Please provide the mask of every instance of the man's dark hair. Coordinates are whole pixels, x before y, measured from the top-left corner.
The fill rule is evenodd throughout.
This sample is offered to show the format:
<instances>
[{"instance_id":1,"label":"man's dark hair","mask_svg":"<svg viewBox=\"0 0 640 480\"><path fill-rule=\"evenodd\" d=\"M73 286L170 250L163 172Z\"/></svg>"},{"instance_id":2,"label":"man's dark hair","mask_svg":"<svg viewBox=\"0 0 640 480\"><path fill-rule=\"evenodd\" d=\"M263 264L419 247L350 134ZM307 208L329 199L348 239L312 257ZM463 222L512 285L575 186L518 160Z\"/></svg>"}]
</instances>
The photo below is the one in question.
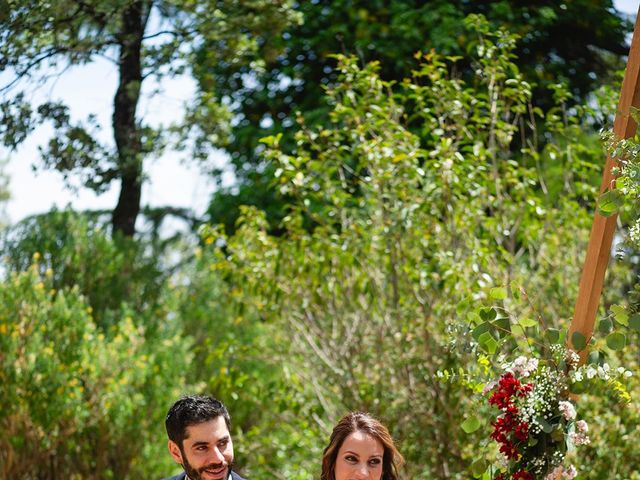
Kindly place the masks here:
<instances>
[{"instance_id":1,"label":"man's dark hair","mask_svg":"<svg viewBox=\"0 0 640 480\"><path fill-rule=\"evenodd\" d=\"M187 427L209 421L221 416L224 418L227 428L230 429L230 416L224 404L218 400L210 396L185 396L174 403L167 413L165 424L169 439L182 448L184 439L188 436L186 434Z\"/></svg>"}]
</instances>

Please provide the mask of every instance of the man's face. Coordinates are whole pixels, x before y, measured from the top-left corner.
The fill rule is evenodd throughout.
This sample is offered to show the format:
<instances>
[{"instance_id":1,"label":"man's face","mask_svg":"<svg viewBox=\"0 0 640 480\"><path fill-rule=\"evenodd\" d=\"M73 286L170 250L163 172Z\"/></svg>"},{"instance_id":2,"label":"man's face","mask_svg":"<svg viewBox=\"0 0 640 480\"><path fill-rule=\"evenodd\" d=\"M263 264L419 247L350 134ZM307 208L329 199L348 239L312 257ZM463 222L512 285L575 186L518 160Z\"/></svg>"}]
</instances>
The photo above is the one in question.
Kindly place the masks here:
<instances>
[{"instance_id":1,"label":"man's face","mask_svg":"<svg viewBox=\"0 0 640 480\"><path fill-rule=\"evenodd\" d=\"M222 480L228 477L233 461L233 447L230 435L224 419L221 415L212 420L187 427L186 436L181 449L174 441L169 440L169 450L174 459L183 466L190 480Z\"/></svg>"}]
</instances>

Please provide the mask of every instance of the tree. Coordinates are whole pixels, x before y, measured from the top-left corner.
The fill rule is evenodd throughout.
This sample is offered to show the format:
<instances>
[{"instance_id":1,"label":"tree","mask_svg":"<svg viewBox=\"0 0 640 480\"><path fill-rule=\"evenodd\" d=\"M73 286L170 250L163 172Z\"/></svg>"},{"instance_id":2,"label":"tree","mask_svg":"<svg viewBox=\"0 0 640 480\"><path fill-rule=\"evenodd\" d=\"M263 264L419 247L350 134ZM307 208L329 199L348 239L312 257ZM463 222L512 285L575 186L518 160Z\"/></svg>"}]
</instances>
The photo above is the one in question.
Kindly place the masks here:
<instances>
[{"instance_id":1,"label":"tree","mask_svg":"<svg viewBox=\"0 0 640 480\"><path fill-rule=\"evenodd\" d=\"M135 223L139 214L145 159L152 159L171 141L180 148L192 147L209 155L212 145L218 145L223 141L229 118L219 96L213 96L207 73L214 64L237 65L255 60L258 43L267 48L269 36L276 35L294 18L287 0L194 1L190 0L60 0L56 2L9 0L0 21L0 72L9 72L13 78L2 87L2 123L0 134L5 145L15 150L37 124L49 120L57 131L42 153L43 165L68 175L79 174L85 186L100 192L114 181L120 181L120 194L112 216L113 230L131 237L135 232ZM34 108L28 103L26 94L49 77L62 74L64 70L52 73L55 68L86 64L98 57L106 58L113 63L118 75L118 86L114 96L112 117L113 145L101 144L95 137L97 126L94 117L80 123L72 122L68 107L56 101L48 101ZM152 128L138 111L142 84L150 79L192 73L196 67L201 84L183 122L171 129ZM18 86L26 89L16 93Z\"/></svg>"},{"instance_id":2,"label":"tree","mask_svg":"<svg viewBox=\"0 0 640 480\"><path fill-rule=\"evenodd\" d=\"M415 64L413 78L396 85L380 79L381 65L373 63L360 68L359 59L340 57L338 80L328 91L329 122L325 127L299 121L294 148L282 144L282 135L265 138L267 156L275 163L274 184L292 200L280 233L273 235L262 211L243 207L237 230L231 235L205 230L203 257L210 265L204 274L224 277L228 294L213 295L207 311L237 310L239 324L251 319L263 328L272 328L270 349L254 349L293 378L283 399L285 411L301 410L299 431L318 430L327 438L331 423L348 410L370 410L389 424L408 463L403 476L415 479L470 479L469 468L484 440L478 433L470 439L460 427L469 411L470 386L463 377L457 382L438 381L438 372L458 372L479 346L467 327L477 321L476 338L492 327L515 330L519 326L468 307L491 295L492 286L523 285L534 300L521 307L524 316L544 316L548 327L560 328L572 307L592 213L579 204L596 195L593 166L603 153L597 142L584 142L583 133L590 121L590 108L578 107L568 113L560 103L545 113L531 107L531 87L513 61L514 38L477 17L469 19L480 37L474 48L476 73L470 82L452 73L456 64L434 53L423 54ZM296 442L284 434L284 426L256 425L281 442ZM593 478L606 477L606 468L593 464ZM519 289L504 289L507 302L514 302ZM511 146L515 136L527 147L516 152ZM261 455L284 463L288 456ZM255 471L265 476L269 470L259 463ZM537 133L543 134L549 141L536 143ZM539 114L540 125L528 120ZM562 91L555 98L566 101Z\"/></svg>"},{"instance_id":3,"label":"tree","mask_svg":"<svg viewBox=\"0 0 640 480\"><path fill-rule=\"evenodd\" d=\"M283 132L282 145L292 146L297 112L301 112L309 124L327 124L330 108L323 95L324 89L336 82L335 61L331 54L339 53L356 55L362 62L379 61L382 79L399 81L412 75L414 53L434 48L439 54L468 56L466 51L476 35L464 28L463 18L470 13L483 13L494 26L502 25L521 37L516 48L517 62L526 79L534 85L533 96L536 105L548 108L554 104L547 86L565 80L577 100L583 99L597 86L602 84L615 69L622 67L621 57L629 51L624 38L632 25L616 13L610 0L557 2L546 0L523 2L504 0L468 1L464 0L394 1L331 1L298 2L296 8L304 17L304 22L286 30L278 40L282 53L267 60L264 72L254 72L246 66L220 64L215 67L224 69L216 78L220 80L214 91L231 98L237 120L232 131L233 139L228 148L240 184L230 192L215 192L209 211L212 220L232 225L237 214L237 205L249 202L264 209L270 200L271 220L284 217L284 199L273 205L274 193L265 178L270 167L261 156L260 138ZM460 73L467 78L473 73L468 60L457 64Z\"/></svg>"}]
</instances>

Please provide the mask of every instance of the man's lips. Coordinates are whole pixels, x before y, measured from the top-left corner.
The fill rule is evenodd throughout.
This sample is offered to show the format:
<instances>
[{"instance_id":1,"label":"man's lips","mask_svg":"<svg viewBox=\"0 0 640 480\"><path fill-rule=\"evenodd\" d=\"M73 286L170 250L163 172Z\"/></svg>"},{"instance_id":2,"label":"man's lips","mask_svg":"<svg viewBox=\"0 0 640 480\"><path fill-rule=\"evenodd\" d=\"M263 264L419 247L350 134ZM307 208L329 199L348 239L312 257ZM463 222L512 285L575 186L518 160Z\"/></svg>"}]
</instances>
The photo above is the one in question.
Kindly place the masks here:
<instances>
[{"instance_id":1,"label":"man's lips","mask_svg":"<svg viewBox=\"0 0 640 480\"><path fill-rule=\"evenodd\" d=\"M218 477L222 475L226 472L227 468L226 464L221 466L216 468L208 468L203 470L203 473L204 472L215 477Z\"/></svg>"}]
</instances>

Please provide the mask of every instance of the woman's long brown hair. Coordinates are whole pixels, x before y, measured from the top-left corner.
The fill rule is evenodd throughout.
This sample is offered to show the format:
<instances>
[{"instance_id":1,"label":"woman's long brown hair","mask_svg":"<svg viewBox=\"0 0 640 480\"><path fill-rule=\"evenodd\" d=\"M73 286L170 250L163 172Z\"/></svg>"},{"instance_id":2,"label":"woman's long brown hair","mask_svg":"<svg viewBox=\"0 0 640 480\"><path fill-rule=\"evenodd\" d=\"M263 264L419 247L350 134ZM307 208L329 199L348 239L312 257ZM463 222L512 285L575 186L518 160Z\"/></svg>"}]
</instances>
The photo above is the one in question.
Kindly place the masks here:
<instances>
[{"instance_id":1,"label":"woman's long brown hair","mask_svg":"<svg viewBox=\"0 0 640 480\"><path fill-rule=\"evenodd\" d=\"M323 454L321 480L335 480L335 466L338 452L344 441L351 433L358 431L365 433L378 440L382 445L384 449L383 462L383 471L381 480L398 480L398 470L405 461L397 449L391 436L387 428L376 419L367 413L359 412L353 412L344 416L334 428L328 444Z\"/></svg>"}]
</instances>

